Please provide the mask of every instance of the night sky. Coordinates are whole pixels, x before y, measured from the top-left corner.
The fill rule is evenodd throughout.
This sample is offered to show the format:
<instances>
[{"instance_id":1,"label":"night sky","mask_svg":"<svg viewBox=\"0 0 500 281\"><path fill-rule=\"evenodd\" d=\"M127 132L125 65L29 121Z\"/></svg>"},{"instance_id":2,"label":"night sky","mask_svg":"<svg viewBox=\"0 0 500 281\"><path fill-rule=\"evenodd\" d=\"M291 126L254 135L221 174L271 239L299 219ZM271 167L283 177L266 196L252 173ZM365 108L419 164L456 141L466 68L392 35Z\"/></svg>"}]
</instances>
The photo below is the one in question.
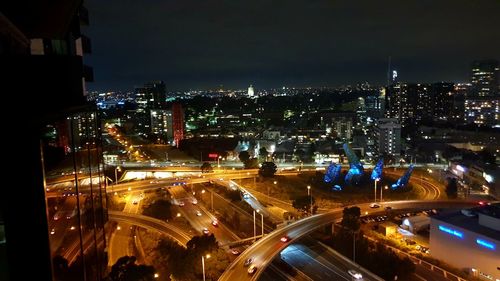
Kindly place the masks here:
<instances>
[{"instance_id":1,"label":"night sky","mask_svg":"<svg viewBox=\"0 0 500 281\"><path fill-rule=\"evenodd\" d=\"M129 90L150 80L165 80L168 90L204 89L225 88L245 88L252 84L258 89L287 86L336 86L366 81L376 84L385 84L388 56L392 57L393 66L398 70L400 80L410 82L469 81L469 64L473 59L489 58L500 59L500 0L395 0L385 1L363 0L354 1L314 0L254 0L250 1L176 0L87 0L91 23L83 30L92 40L92 54L86 57L86 62L94 67L95 81L87 86L91 90Z\"/></svg>"}]
</instances>

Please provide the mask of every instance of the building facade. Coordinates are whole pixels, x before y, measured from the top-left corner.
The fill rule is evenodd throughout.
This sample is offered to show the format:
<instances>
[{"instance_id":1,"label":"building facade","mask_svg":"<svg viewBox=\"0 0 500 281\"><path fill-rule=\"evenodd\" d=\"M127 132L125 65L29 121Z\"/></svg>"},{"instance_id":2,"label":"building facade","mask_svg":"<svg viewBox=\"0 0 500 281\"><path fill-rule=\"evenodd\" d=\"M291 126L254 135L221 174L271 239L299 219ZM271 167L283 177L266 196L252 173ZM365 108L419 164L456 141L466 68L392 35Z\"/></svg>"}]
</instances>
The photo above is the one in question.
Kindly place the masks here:
<instances>
[{"instance_id":1,"label":"building facade","mask_svg":"<svg viewBox=\"0 0 500 281\"><path fill-rule=\"evenodd\" d=\"M491 205L449 213L437 215L431 218L430 237L430 252L432 256L449 264L458 268L466 270L473 276L485 280L500 280L500 271L498 262L500 261L500 205L497 203Z\"/></svg>"},{"instance_id":2,"label":"building facade","mask_svg":"<svg viewBox=\"0 0 500 281\"><path fill-rule=\"evenodd\" d=\"M396 118L382 118L377 121L375 132L375 144L376 152L378 156L382 156L386 155L394 157L399 157L401 153L401 126Z\"/></svg>"},{"instance_id":3,"label":"building facade","mask_svg":"<svg viewBox=\"0 0 500 281\"><path fill-rule=\"evenodd\" d=\"M36 278L40 280L80 280L85 281L104 280L107 263L106 224L107 220L106 193L106 184L102 159L102 145L99 121L95 105L86 101L85 83L93 80L92 68L83 64L83 56L91 51L90 40L81 33L80 26L88 24L88 13L81 1L13 1L2 9L0 15L0 91L5 94L5 104L15 104L21 96L29 100L25 103L22 127L16 122L5 122L6 130L16 138L15 157L11 157L8 170L11 179L5 184L14 188L5 188L0 205L5 235L0 248L5 250L6 268L2 265L0 276L2 280L26 280L29 261L36 262Z\"/></svg>"},{"instance_id":4,"label":"building facade","mask_svg":"<svg viewBox=\"0 0 500 281\"><path fill-rule=\"evenodd\" d=\"M500 126L500 99L495 97L467 97L465 100L465 109L464 122L467 123L486 126L492 127L496 127Z\"/></svg>"},{"instance_id":5,"label":"building facade","mask_svg":"<svg viewBox=\"0 0 500 281\"><path fill-rule=\"evenodd\" d=\"M173 131L173 137L174 145L179 146L180 142L180 141L184 139L184 130L185 126L184 119L184 111L181 104L179 103L174 103L172 106Z\"/></svg>"},{"instance_id":6,"label":"building facade","mask_svg":"<svg viewBox=\"0 0 500 281\"><path fill-rule=\"evenodd\" d=\"M172 111L170 110L153 109L150 111L151 123L151 133L157 135L161 138L165 138L165 140L169 141L173 139L174 134L173 133L173 120Z\"/></svg>"},{"instance_id":7,"label":"building facade","mask_svg":"<svg viewBox=\"0 0 500 281\"><path fill-rule=\"evenodd\" d=\"M500 75L500 68L498 60L479 60L473 62L471 66L471 79L472 89L471 96L488 97L499 97Z\"/></svg>"}]
</instances>

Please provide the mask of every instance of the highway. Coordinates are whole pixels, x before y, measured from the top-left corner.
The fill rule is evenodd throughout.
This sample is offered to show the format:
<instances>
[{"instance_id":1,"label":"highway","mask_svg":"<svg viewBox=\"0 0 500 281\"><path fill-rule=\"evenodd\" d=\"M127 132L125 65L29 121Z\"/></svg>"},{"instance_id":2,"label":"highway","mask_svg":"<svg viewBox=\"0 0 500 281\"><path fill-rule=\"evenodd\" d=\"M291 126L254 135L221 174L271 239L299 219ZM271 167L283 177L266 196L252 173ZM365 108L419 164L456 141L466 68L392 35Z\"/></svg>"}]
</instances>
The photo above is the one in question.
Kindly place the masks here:
<instances>
[{"instance_id":1,"label":"highway","mask_svg":"<svg viewBox=\"0 0 500 281\"><path fill-rule=\"evenodd\" d=\"M205 228L211 233L213 233L215 237L220 244L224 244L241 239L226 227L219 221L216 226L212 225L212 222L217 220L215 216L209 212L206 208L199 204L192 194L186 190L186 187L179 185L170 187L169 191L175 202L177 204L178 210L181 214L200 235L202 235ZM185 205L181 207L181 201Z\"/></svg>"},{"instance_id":2,"label":"highway","mask_svg":"<svg viewBox=\"0 0 500 281\"><path fill-rule=\"evenodd\" d=\"M248 248L237 258L233 262L219 279L220 281L241 280L257 280L264 270L275 257L293 241L311 232L319 227L335 221L341 219L343 209L339 208L326 213L316 215L305 218L294 223L274 231L258 241ZM416 200L414 201L395 201L382 204L385 206L390 206L394 209L420 208L425 209L460 208L473 206L477 203L468 201L422 201ZM254 259L254 263L258 268L256 272L252 275L247 274L247 268L243 266L244 261L251 257ZM370 208L368 203L356 205L361 208L362 213L368 212L369 213L374 210ZM282 236L287 236L291 239L286 243L279 241Z\"/></svg>"}]
</instances>

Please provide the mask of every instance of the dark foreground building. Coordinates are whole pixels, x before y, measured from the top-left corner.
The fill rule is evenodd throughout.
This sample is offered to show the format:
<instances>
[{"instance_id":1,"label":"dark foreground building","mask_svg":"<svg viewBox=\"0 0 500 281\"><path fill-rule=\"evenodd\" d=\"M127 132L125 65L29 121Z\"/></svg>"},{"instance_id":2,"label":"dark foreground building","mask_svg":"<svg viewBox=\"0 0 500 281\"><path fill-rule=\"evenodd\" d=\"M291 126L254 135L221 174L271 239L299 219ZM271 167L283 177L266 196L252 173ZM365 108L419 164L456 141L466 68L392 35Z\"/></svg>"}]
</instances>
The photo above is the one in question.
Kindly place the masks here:
<instances>
[{"instance_id":1,"label":"dark foreground building","mask_svg":"<svg viewBox=\"0 0 500 281\"><path fill-rule=\"evenodd\" d=\"M82 1L68 0L29 0L25 1L1 1L0 6L0 91L2 99L3 178L0 199L0 280L26 280L35 274L37 280L102 280L107 263L105 227L107 221L105 183L103 168L99 119L94 107L86 102L85 83L92 80L92 69L83 63L83 55L90 52L90 40L81 33L80 26L88 24L87 10L82 6Z\"/></svg>"}]
</instances>

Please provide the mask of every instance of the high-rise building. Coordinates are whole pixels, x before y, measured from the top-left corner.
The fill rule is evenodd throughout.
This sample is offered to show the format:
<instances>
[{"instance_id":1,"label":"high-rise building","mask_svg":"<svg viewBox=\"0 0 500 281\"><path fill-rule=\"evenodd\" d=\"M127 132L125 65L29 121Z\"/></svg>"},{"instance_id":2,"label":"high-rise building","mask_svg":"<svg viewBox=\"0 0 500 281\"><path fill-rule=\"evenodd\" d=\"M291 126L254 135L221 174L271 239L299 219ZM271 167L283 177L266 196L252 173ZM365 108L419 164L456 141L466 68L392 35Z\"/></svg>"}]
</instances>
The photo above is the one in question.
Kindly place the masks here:
<instances>
[{"instance_id":1,"label":"high-rise building","mask_svg":"<svg viewBox=\"0 0 500 281\"><path fill-rule=\"evenodd\" d=\"M500 126L500 100L495 97L469 97L465 99L465 114L464 121L467 123L472 123L477 125L492 126L496 127Z\"/></svg>"},{"instance_id":2,"label":"high-rise building","mask_svg":"<svg viewBox=\"0 0 500 281\"><path fill-rule=\"evenodd\" d=\"M396 118L400 124L404 127L418 124L420 121L428 119L432 117L431 105L430 86L426 84L415 84L403 83L399 82L390 86L386 92L386 117L391 118Z\"/></svg>"},{"instance_id":3,"label":"high-rise building","mask_svg":"<svg viewBox=\"0 0 500 281\"><path fill-rule=\"evenodd\" d=\"M431 102L429 106L431 110L433 119L436 120L452 120L453 115L453 111L455 99L455 85L452 83L439 82L441 83L437 83L431 84L430 88Z\"/></svg>"},{"instance_id":4,"label":"high-rise building","mask_svg":"<svg viewBox=\"0 0 500 281\"><path fill-rule=\"evenodd\" d=\"M82 55L90 52L90 40L81 33L80 25L88 24L88 12L82 5L82 1L64 1L28 0L24 1L9 1L9 5L0 5L0 92L4 93L4 104L16 104L20 96L30 100L23 109L23 126L16 122L5 122L5 130L16 139L15 157L10 157L5 185L13 188L5 188L0 199L0 214L5 237L0 244L0 255L6 256L7 263L0 263L0 280L26 280L27 263L21 254L36 262L36 280L103 280L107 263L105 226L107 221L106 188L102 158L102 145L99 121L95 105L86 102L85 83L93 80L92 68L83 64Z\"/></svg>"},{"instance_id":5,"label":"high-rise building","mask_svg":"<svg viewBox=\"0 0 500 281\"><path fill-rule=\"evenodd\" d=\"M500 70L499 61L495 60L479 60L473 62L471 67L471 71L472 95L482 97L490 97L499 96L500 76Z\"/></svg>"},{"instance_id":6,"label":"high-rise building","mask_svg":"<svg viewBox=\"0 0 500 281\"><path fill-rule=\"evenodd\" d=\"M375 146L378 156L382 156L386 155L394 157L399 157L401 153L401 126L396 118L382 118L377 121L375 132Z\"/></svg>"},{"instance_id":7,"label":"high-rise building","mask_svg":"<svg viewBox=\"0 0 500 281\"><path fill-rule=\"evenodd\" d=\"M173 131L173 135L175 146L179 146L181 140L184 139L184 112L181 104L179 103L174 103L172 106Z\"/></svg>"},{"instance_id":8,"label":"high-rise building","mask_svg":"<svg viewBox=\"0 0 500 281\"><path fill-rule=\"evenodd\" d=\"M151 133L159 136L165 138L165 141L169 142L169 141L173 140L173 119L171 110L166 110L154 109L150 111L151 113Z\"/></svg>"},{"instance_id":9,"label":"high-rise building","mask_svg":"<svg viewBox=\"0 0 500 281\"><path fill-rule=\"evenodd\" d=\"M166 109L166 89L165 85L163 81L154 81L145 83L143 87L135 87L136 101L138 107L146 109Z\"/></svg>"},{"instance_id":10,"label":"high-rise building","mask_svg":"<svg viewBox=\"0 0 500 281\"><path fill-rule=\"evenodd\" d=\"M251 84L248 89L247 95L249 96L247 97L254 97L254 88Z\"/></svg>"},{"instance_id":11,"label":"high-rise building","mask_svg":"<svg viewBox=\"0 0 500 281\"><path fill-rule=\"evenodd\" d=\"M375 95L371 95L366 97L365 98L365 105L366 113L367 117L369 117L373 119L377 119L383 117L385 100L385 96L383 97ZM384 96L385 94L385 89L384 91Z\"/></svg>"}]
</instances>

